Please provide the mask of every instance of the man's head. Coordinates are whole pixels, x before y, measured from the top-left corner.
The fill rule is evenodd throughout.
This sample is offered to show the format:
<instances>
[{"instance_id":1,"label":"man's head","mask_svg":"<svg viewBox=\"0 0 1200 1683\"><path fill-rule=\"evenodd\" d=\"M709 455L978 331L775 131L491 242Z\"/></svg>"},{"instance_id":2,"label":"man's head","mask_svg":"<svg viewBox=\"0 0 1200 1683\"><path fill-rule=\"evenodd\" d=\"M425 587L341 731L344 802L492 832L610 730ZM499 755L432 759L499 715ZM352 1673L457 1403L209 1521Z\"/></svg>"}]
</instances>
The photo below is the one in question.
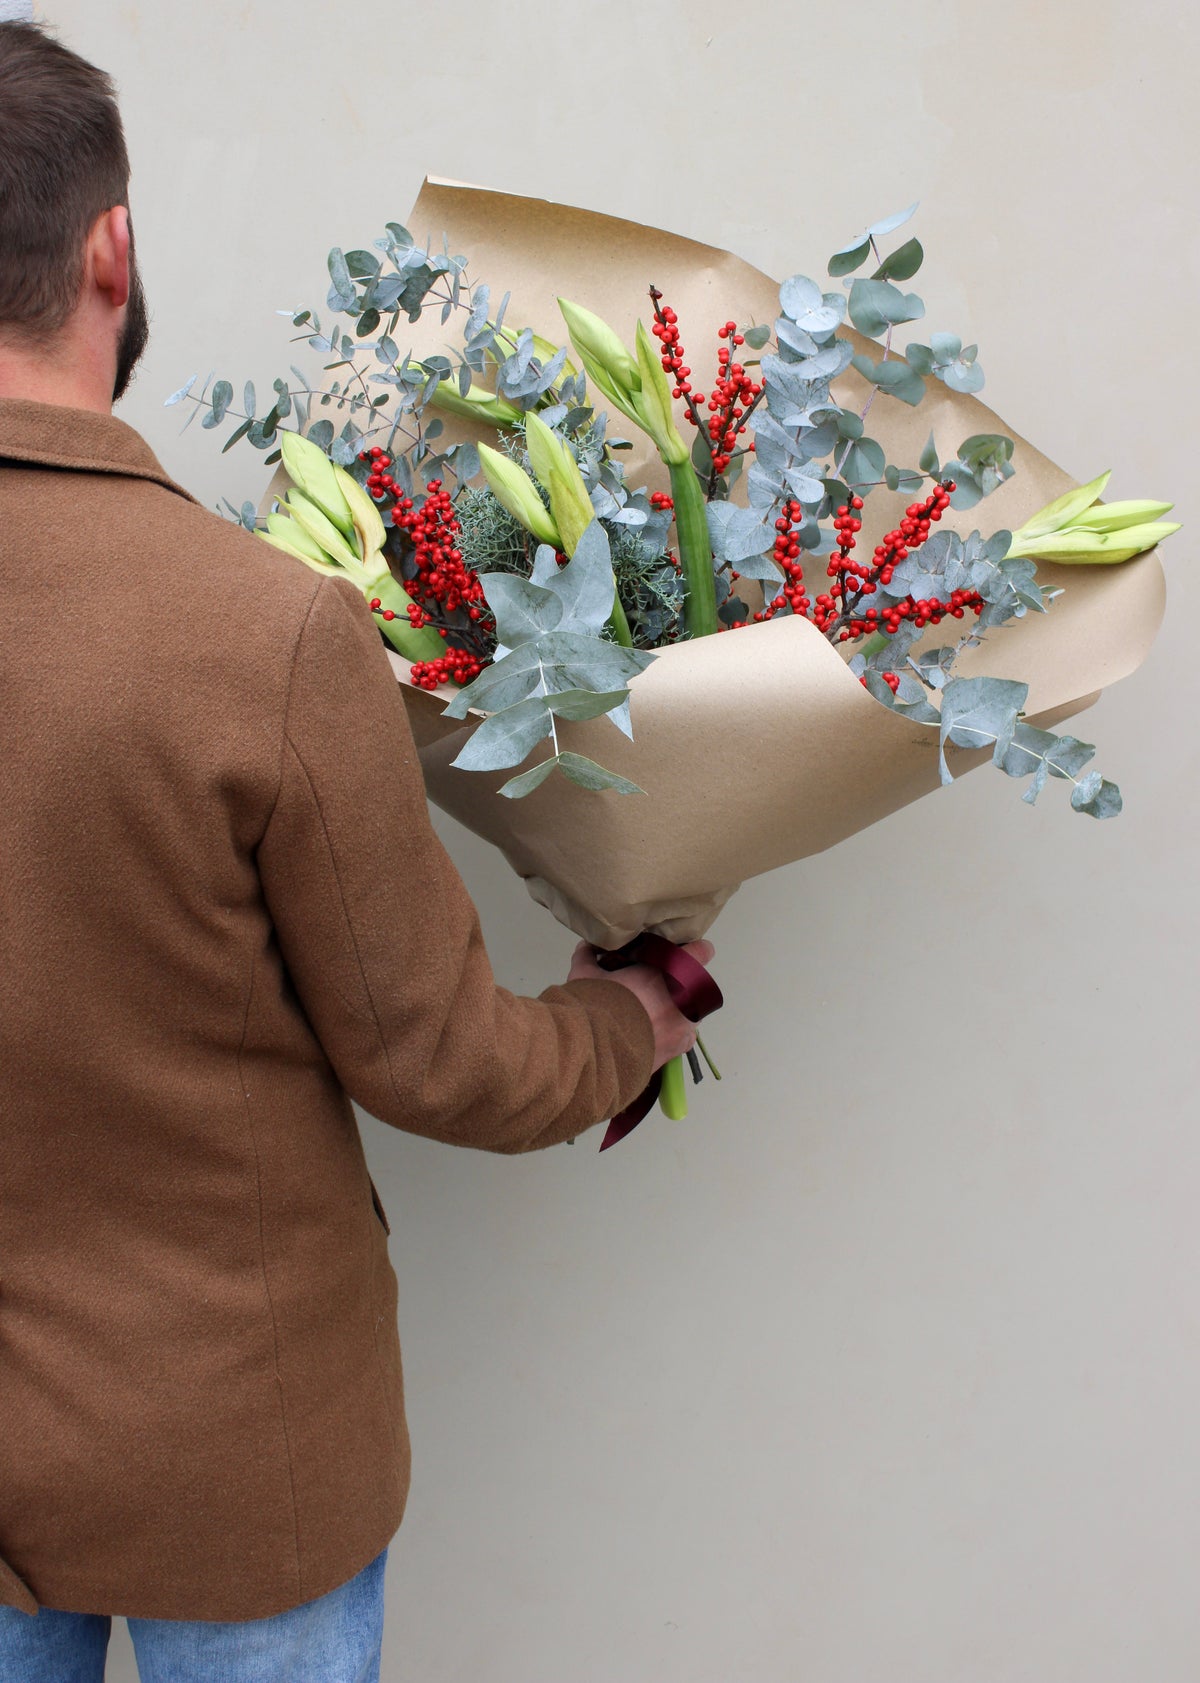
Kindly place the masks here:
<instances>
[{"instance_id":1,"label":"man's head","mask_svg":"<svg viewBox=\"0 0 1200 1683\"><path fill-rule=\"evenodd\" d=\"M109 358L115 352L114 401L124 394L148 336L148 316L128 225L128 155L111 79L32 23L0 22L0 341L51 354L83 310L88 333L106 341L95 349Z\"/></svg>"}]
</instances>

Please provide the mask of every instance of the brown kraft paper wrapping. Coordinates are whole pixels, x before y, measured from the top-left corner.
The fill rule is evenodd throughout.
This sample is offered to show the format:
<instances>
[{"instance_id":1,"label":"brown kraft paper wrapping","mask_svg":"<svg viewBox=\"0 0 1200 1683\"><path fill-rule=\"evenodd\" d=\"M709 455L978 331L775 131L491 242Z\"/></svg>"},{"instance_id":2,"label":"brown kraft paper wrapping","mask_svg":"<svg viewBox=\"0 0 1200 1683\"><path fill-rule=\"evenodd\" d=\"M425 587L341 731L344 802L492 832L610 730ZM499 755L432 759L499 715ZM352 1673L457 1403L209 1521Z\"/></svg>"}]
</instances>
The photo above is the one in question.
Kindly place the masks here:
<instances>
[{"instance_id":1,"label":"brown kraft paper wrapping","mask_svg":"<svg viewBox=\"0 0 1200 1683\"><path fill-rule=\"evenodd\" d=\"M555 775L524 799L508 800L495 791L512 774L455 771L451 764L474 726L442 717L446 695L403 687L431 801L500 849L536 899L573 930L602 947L616 947L647 927L678 942L703 935L741 880L825 849L939 786L936 730L908 723L870 698L834 647L806 620L789 617L666 648L632 684L632 743L604 719L558 726L561 746L586 755L638 783L645 795L588 792ZM636 319L648 319L651 282L677 311L689 346L712 345L724 320L771 323L778 312L778 283L732 255L668 233L566 206L428 179L407 222L415 239L468 256L471 279L488 281L494 299L511 292L505 323L566 344L557 296L581 303L602 317L631 345ZM1030 686L1025 717L1048 728L1081 711L1143 660L1162 618L1165 582L1154 552L1120 566L1038 567L1039 581L1064 591L1046 615L1031 614L988 633L984 645L961 656L958 671L1022 680ZM944 524L961 531L1013 528L1076 482L975 399L932 382L918 410L880 394L867 427L899 465L914 466L931 430L944 458L971 434L1001 432L1014 438L1016 475L972 511L949 511ZM634 437L634 450L622 453L630 483L666 489L666 477L648 441L615 414L610 430ZM902 511L906 497L881 491L867 501L859 544L870 550ZM444 349L444 334L429 314L407 334L419 355ZM852 371L837 384L839 401L861 409L871 389ZM955 775L989 759L988 751L948 750ZM797 268L814 273L813 253L797 252ZM879 349L846 327L858 350ZM936 643L949 640L945 627L930 632ZM407 665L391 655L402 683Z\"/></svg>"}]
</instances>

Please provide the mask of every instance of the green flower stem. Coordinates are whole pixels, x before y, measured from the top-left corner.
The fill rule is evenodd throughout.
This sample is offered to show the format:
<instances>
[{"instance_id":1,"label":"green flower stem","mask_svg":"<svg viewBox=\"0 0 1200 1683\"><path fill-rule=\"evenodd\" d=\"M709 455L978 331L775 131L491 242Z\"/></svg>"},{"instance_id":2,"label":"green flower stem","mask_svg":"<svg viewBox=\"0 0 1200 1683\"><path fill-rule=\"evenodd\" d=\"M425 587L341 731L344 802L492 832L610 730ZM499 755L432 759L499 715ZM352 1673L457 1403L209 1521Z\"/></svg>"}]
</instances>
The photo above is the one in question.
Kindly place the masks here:
<instances>
[{"instance_id":1,"label":"green flower stem","mask_svg":"<svg viewBox=\"0 0 1200 1683\"><path fill-rule=\"evenodd\" d=\"M688 1113L683 1057L675 1057L663 1066L661 1073L660 1107L664 1115L673 1120L683 1120Z\"/></svg>"},{"instance_id":2,"label":"green flower stem","mask_svg":"<svg viewBox=\"0 0 1200 1683\"><path fill-rule=\"evenodd\" d=\"M697 1035L697 1048L704 1059L712 1076L719 1082L722 1078L721 1072L715 1065L702 1039Z\"/></svg>"},{"instance_id":3,"label":"green flower stem","mask_svg":"<svg viewBox=\"0 0 1200 1683\"><path fill-rule=\"evenodd\" d=\"M633 641L627 617L618 596L614 595L613 611L608 624L614 639L621 646L627 648L633 648Z\"/></svg>"},{"instance_id":4,"label":"green flower stem","mask_svg":"<svg viewBox=\"0 0 1200 1683\"><path fill-rule=\"evenodd\" d=\"M718 626L715 587L705 501L702 489L689 459L669 466L675 521L686 592L684 611L685 622L689 636L698 637L716 633Z\"/></svg>"},{"instance_id":5,"label":"green flower stem","mask_svg":"<svg viewBox=\"0 0 1200 1683\"><path fill-rule=\"evenodd\" d=\"M385 571L364 586L364 596L368 603L377 597L381 603L381 611L371 616L386 639L403 658L412 662L438 659L445 654L447 645L431 625L414 629L408 618L407 611L413 600L390 571ZM396 617L388 622L382 618L382 609L391 609Z\"/></svg>"}]
</instances>

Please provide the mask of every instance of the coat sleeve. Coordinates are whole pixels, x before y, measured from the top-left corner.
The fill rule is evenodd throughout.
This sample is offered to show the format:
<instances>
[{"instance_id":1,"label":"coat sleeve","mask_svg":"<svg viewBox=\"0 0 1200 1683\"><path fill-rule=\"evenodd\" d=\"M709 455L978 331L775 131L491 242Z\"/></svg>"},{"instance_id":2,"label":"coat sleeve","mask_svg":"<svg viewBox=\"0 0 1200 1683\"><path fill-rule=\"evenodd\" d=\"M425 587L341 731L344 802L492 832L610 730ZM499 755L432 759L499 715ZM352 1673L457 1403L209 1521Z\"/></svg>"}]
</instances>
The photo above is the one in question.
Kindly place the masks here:
<instances>
[{"instance_id":1,"label":"coat sleeve","mask_svg":"<svg viewBox=\"0 0 1200 1683\"><path fill-rule=\"evenodd\" d=\"M624 1108L650 1079L654 1036L646 1010L629 990L610 980L587 980L549 988L534 1000L496 986L471 897L430 824L421 772L404 705L375 627L356 592L329 578L316 590L296 646L283 721L279 791L258 852L259 871L285 963L312 1026L347 1094L385 1123L439 1140L501 1152L516 1152L559 1143Z\"/></svg>"}]
</instances>

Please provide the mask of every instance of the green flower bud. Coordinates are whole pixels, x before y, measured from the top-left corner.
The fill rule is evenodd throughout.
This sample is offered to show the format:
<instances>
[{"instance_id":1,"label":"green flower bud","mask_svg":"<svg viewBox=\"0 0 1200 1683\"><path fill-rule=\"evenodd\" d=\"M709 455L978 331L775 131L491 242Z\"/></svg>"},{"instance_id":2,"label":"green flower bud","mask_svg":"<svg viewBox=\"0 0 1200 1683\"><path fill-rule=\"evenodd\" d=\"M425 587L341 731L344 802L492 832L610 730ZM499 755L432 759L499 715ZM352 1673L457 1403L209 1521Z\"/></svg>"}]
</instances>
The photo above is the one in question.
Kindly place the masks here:
<instances>
[{"instance_id":1,"label":"green flower bud","mask_svg":"<svg viewBox=\"0 0 1200 1683\"><path fill-rule=\"evenodd\" d=\"M290 532L271 530L256 530L256 536L282 552L301 562L317 573L339 575L343 570L330 561L318 559L319 552L318 547L306 538L294 521L281 517L281 526L290 528ZM301 539L308 543L308 548L301 547Z\"/></svg>"},{"instance_id":2,"label":"green flower bud","mask_svg":"<svg viewBox=\"0 0 1200 1683\"><path fill-rule=\"evenodd\" d=\"M284 466L289 476L299 488L348 539L352 534L353 524L350 512L335 475L334 465L323 451L309 440L296 432L284 431L280 434L280 446Z\"/></svg>"},{"instance_id":3,"label":"green flower bud","mask_svg":"<svg viewBox=\"0 0 1200 1683\"><path fill-rule=\"evenodd\" d=\"M518 464L487 445L479 445L479 451L482 469L490 489L504 507L540 542L547 543L558 549L563 547L560 534L550 514L543 503L534 483Z\"/></svg>"},{"instance_id":4,"label":"green flower bud","mask_svg":"<svg viewBox=\"0 0 1200 1683\"><path fill-rule=\"evenodd\" d=\"M606 399L648 434L666 465L674 467L689 459L688 447L675 426L672 410L671 388L661 365L661 356L640 321L636 331L636 362L629 354L614 331L598 317L583 308L559 298L559 304L589 379Z\"/></svg>"},{"instance_id":5,"label":"green flower bud","mask_svg":"<svg viewBox=\"0 0 1200 1683\"><path fill-rule=\"evenodd\" d=\"M581 307L560 298L559 305L567 324L571 339L590 382L610 404L639 426L644 425L635 403L642 383L639 370L614 331L598 317Z\"/></svg>"},{"instance_id":6,"label":"green flower bud","mask_svg":"<svg viewBox=\"0 0 1200 1683\"><path fill-rule=\"evenodd\" d=\"M640 379L636 364L613 329L599 317L582 307L559 297L558 303L567 325L572 344L582 357L592 360L607 370L610 379L631 391L637 388Z\"/></svg>"},{"instance_id":7,"label":"green flower bud","mask_svg":"<svg viewBox=\"0 0 1200 1683\"><path fill-rule=\"evenodd\" d=\"M430 401L434 407L463 418L490 424L497 427L514 427L520 425L523 412L507 400L473 384L465 395L460 392L455 381L450 379L440 382L431 394Z\"/></svg>"},{"instance_id":8,"label":"green flower bud","mask_svg":"<svg viewBox=\"0 0 1200 1683\"><path fill-rule=\"evenodd\" d=\"M1112 532L1095 532L1076 526L1064 531L1048 534L1010 549L1010 553L1060 564L1112 564L1126 561L1149 550L1181 528L1179 523L1160 521L1146 523Z\"/></svg>"},{"instance_id":9,"label":"green flower bud","mask_svg":"<svg viewBox=\"0 0 1200 1683\"><path fill-rule=\"evenodd\" d=\"M323 568L336 569L336 565L322 548L287 513L277 510L268 515L266 523L267 532L300 558L316 563Z\"/></svg>"},{"instance_id":10,"label":"green flower bud","mask_svg":"<svg viewBox=\"0 0 1200 1683\"><path fill-rule=\"evenodd\" d=\"M1146 499L1139 499L1105 504L1097 503L1074 521L1075 526L1099 532L1113 532L1139 525L1160 520L1173 509L1174 504Z\"/></svg>"},{"instance_id":11,"label":"green flower bud","mask_svg":"<svg viewBox=\"0 0 1200 1683\"><path fill-rule=\"evenodd\" d=\"M283 506L301 528L329 557L357 579L362 571L359 558L341 532L327 516L322 508L298 490L291 490Z\"/></svg>"},{"instance_id":12,"label":"green flower bud","mask_svg":"<svg viewBox=\"0 0 1200 1683\"><path fill-rule=\"evenodd\" d=\"M1013 534L1008 554L1064 564L1108 564L1126 561L1151 548L1181 527L1161 519L1174 505L1144 499L1104 504L1099 501L1111 475L1108 471L1087 484L1067 492L1047 505Z\"/></svg>"},{"instance_id":13,"label":"green flower bud","mask_svg":"<svg viewBox=\"0 0 1200 1683\"><path fill-rule=\"evenodd\" d=\"M386 531L378 506L361 485L344 468L334 465L334 474L350 513L361 559L366 563L383 548L386 540Z\"/></svg>"},{"instance_id":14,"label":"green flower bud","mask_svg":"<svg viewBox=\"0 0 1200 1683\"><path fill-rule=\"evenodd\" d=\"M689 460L689 449L675 425L672 409L671 387L662 366L661 356L640 320L636 329L636 345L641 382L641 390L638 405L644 426L667 466L677 466Z\"/></svg>"},{"instance_id":15,"label":"green flower bud","mask_svg":"<svg viewBox=\"0 0 1200 1683\"><path fill-rule=\"evenodd\" d=\"M561 546L569 556L573 556L580 537L595 516L590 497L577 462L566 441L535 414L531 413L526 417L525 430L528 453L536 478L549 494L552 518L562 538Z\"/></svg>"}]
</instances>

